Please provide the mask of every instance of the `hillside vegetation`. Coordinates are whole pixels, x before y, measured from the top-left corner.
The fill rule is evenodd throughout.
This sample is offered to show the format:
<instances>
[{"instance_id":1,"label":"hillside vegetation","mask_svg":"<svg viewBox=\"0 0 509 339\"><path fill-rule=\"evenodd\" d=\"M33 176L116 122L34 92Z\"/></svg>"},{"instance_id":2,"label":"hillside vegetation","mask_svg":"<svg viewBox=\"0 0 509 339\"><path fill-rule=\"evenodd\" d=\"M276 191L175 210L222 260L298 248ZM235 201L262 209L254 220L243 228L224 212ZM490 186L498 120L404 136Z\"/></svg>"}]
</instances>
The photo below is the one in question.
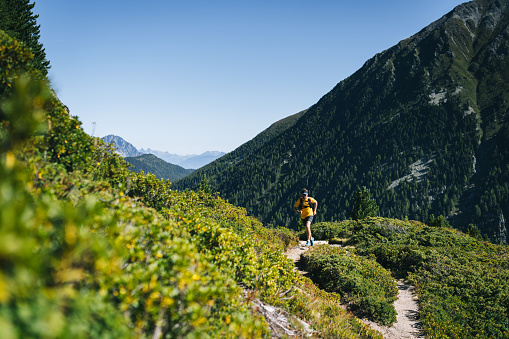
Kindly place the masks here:
<instances>
[{"instance_id":1,"label":"hillside vegetation","mask_svg":"<svg viewBox=\"0 0 509 339\"><path fill-rule=\"evenodd\" d=\"M509 247L484 242L478 237L471 237L451 228L431 227L416 221L406 221L376 217L357 221L351 220L338 223L321 223L311 226L315 240L328 240L332 243L340 243L347 248L319 248L307 252L305 257L312 280L327 291L339 293L349 301L354 312L365 314L381 323L392 323L393 319L392 301L394 288L386 277L389 271L396 279L406 279L414 286L419 299L420 317L427 338L508 338L509 331Z\"/></svg>"},{"instance_id":2,"label":"hillside vegetation","mask_svg":"<svg viewBox=\"0 0 509 339\"><path fill-rule=\"evenodd\" d=\"M4 339L19 338L161 338L252 338L269 337L272 330L254 305L262 302L279 307L286 313L296 333L305 333L306 329L298 319L305 320L320 337L381 338L378 334L341 309L338 295L318 290L311 282L293 271L293 262L284 257L283 250L295 243L295 237L286 229L265 229L258 220L246 216L245 209L235 207L219 197L201 192L177 192L170 190L170 182L129 171L126 162L99 139L90 137L82 130L80 121L68 113L65 108L52 94L43 75L32 67L33 54L22 45L0 31L0 119L0 273L0 337Z\"/></svg>"},{"instance_id":3,"label":"hillside vegetation","mask_svg":"<svg viewBox=\"0 0 509 339\"><path fill-rule=\"evenodd\" d=\"M233 203L244 207L267 224L294 227L291 211L302 187L309 188L311 196L319 200L320 208L316 221L336 221L346 219L351 198L358 187L366 186L372 192L382 215L402 219L406 217L426 222L431 215L444 215L453 227L466 231L469 224L474 224L494 242L508 243L508 228L506 224L509 214L509 119L509 64L506 51L509 47L509 3L503 0L476 0L461 5L413 36L371 58L355 73L342 81L303 114L266 139L266 132L219 160L199 170L175 184L178 189L196 189L204 176L208 177L211 187Z\"/></svg>"}]
</instances>

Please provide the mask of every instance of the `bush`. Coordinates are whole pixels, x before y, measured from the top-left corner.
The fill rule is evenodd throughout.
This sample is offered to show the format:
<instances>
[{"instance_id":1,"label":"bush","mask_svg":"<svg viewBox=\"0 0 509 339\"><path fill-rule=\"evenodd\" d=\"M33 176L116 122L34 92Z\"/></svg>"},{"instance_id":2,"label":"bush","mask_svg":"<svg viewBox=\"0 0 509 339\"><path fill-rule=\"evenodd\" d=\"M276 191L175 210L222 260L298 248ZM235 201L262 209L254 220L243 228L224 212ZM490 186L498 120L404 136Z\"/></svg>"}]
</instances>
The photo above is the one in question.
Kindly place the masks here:
<instances>
[{"instance_id":1,"label":"bush","mask_svg":"<svg viewBox=\"0 0 509 339\"><path fill-rule=\"evenodd\" d=\"M310 273L312 278L319 286L327 291L337 293L345 296L346 301L350 303L349 308L361 316L365 315L384 325L390 325L396 321L396 312L392 304L396 299L398 292L396 284L390 273L374 261L353 254L342 248L326 246L318 246L314 249L306 252L303 257L307 269Z\"/></svg>"},{"instance_id":2,"label":"bush","mask_svg":"<svg viewBox=\"0 0 509 339\"><path fill-rule=\"evenodd\" d=\"M354 234L347 243L355 247L357 255L376 258L377 262L385 268L392 270L397 277L405 277L414 285L420 301L420 314L425 334L431 338L472 338L479 337L506 338L509 332L509 315L506 301L509 294L509 247L494 245L447 227L430 227L415 221L405 221L381 218L369 218L359 222L346 221L341 223L343 227L349 228Z\"/></svg>"},{"instance_id":3,"label":"bush","mask_svg":"<svg viewBox=\"0 0 509 339\"><path fill-rule=\"evenodd\" d=\"M428 220L428 225L432 227L451 227L449 223L447 222L446 218L442 215L436 218L435 217L433 214L431 214Z\"/></svg>"}]
</instances>

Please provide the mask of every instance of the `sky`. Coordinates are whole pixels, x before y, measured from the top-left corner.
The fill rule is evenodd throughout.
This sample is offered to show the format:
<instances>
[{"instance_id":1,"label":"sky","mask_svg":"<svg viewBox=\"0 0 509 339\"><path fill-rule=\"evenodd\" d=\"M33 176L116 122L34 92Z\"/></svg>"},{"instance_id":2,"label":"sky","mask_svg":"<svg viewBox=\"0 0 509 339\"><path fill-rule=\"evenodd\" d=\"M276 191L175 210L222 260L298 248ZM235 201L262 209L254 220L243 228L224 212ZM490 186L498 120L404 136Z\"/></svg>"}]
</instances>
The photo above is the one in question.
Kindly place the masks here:
<instances>
[{"instance_id":1,"label":"sky","mask_svg":"<svg viewBox=\"0 0 509 339\"><path fill-rule=\"evenodd\" d=\"M33 12L38 15L42 42L51 65L49 75L53 88L60 99L81 122L86 133L96 136L118 135L138 148L158 150L181 155L200 154L206 151L230 152L251 139L277 121L312 106L338 83L358 70L368 59L418 32L465 1L453 0L330 0L259 0L217 1L195 0L86 0L36 0Z\"/></svg>"}]
</instances>

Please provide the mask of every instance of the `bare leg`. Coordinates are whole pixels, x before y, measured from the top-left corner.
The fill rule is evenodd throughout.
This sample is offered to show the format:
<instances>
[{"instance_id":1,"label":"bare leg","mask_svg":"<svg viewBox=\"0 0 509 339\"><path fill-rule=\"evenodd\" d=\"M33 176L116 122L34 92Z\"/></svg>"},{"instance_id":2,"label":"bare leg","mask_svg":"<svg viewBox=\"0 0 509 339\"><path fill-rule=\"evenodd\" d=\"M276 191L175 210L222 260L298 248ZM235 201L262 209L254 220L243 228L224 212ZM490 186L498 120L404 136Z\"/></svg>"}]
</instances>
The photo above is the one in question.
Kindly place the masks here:
<instances>
[{"instance_id":1,"label":"bare leg","mask_svg":"<svg viewBox=\"0 0 509 339\"><path fill-rule=\"evenodd\" d=\"M311 222L310 221L306 221L306 226L307 240L310 241L311 237L311 233L310 226Z\"/></svg>"}]
</instances>

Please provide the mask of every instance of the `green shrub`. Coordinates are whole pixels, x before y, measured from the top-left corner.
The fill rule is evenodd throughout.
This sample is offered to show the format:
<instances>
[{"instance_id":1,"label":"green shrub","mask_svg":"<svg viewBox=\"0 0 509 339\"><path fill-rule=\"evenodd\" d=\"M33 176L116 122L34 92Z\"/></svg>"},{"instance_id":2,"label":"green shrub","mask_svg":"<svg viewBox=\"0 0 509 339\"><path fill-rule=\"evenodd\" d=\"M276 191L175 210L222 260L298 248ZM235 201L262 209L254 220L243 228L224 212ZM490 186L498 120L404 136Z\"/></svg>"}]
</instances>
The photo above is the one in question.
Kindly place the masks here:
<instances>
[{"instance_id":1,"label":"green shrub","mask_svg":"<svg viewBox=\"0 0 509 339\"><path fill-rule=\"evenodd\" d=\"M442 215L441 215L436 218L435 217L433 214L431 214L428 220L428 225L432 227L451 227L449 223L447 222L446 218Z\"/></svg>"},{"instance_id":2,"label":"green shrub","mask_svg":"<svg viewBox=\"0 0 509 339\"><path fill-rule=\"evenodd\" d=\"M291 308L292 313L296 314L301 318L313 324L313 329L317 331L316 336L322 338L374 338L383 339L382 335L363 323L349 312L346 312L342 307L340 295L334 292L330 293L320 289L308 278L304 278L295 283L299 292L292 301Z\"/></svg>"},{"instance_id":3,"label":"green shrub","mask_svg":"<svg viewBox=\"0 0 509 339\"><path fill-rule=\"evenodd\" d=\"M341 224L350 229L353 234L348 243L356 248L356 254L368 257L374 257L384 267L391 270L398 277L405 277L414 285L420 301L420 315L425 333L430 338L474 338L479 337L506 338L509 333L509 317L506 298L509 294L509 247L494 245L447 227L430 227L415 221L405 221L381 218L371 218L358 222L346 221Z\"/></svg>"},{"instance_id":4,"label":"green shrub","mask_svg":"<svg viewBox=\"0 0 509 339\"><path fill-rule=\"evenodd\" d=\"M361 316L365 315L378 322L385 325L390 325L396 321L396 312L392 304L395 300L398 293L396 284L390 273L374 261L350 253L342 248L326 246L318 246L314 249L306 252L303 256L306 267L312 278L319 286L327 291L337 293L345 296L346 300L350 303L349 308Z\"/></svg>"}]
</instances>

